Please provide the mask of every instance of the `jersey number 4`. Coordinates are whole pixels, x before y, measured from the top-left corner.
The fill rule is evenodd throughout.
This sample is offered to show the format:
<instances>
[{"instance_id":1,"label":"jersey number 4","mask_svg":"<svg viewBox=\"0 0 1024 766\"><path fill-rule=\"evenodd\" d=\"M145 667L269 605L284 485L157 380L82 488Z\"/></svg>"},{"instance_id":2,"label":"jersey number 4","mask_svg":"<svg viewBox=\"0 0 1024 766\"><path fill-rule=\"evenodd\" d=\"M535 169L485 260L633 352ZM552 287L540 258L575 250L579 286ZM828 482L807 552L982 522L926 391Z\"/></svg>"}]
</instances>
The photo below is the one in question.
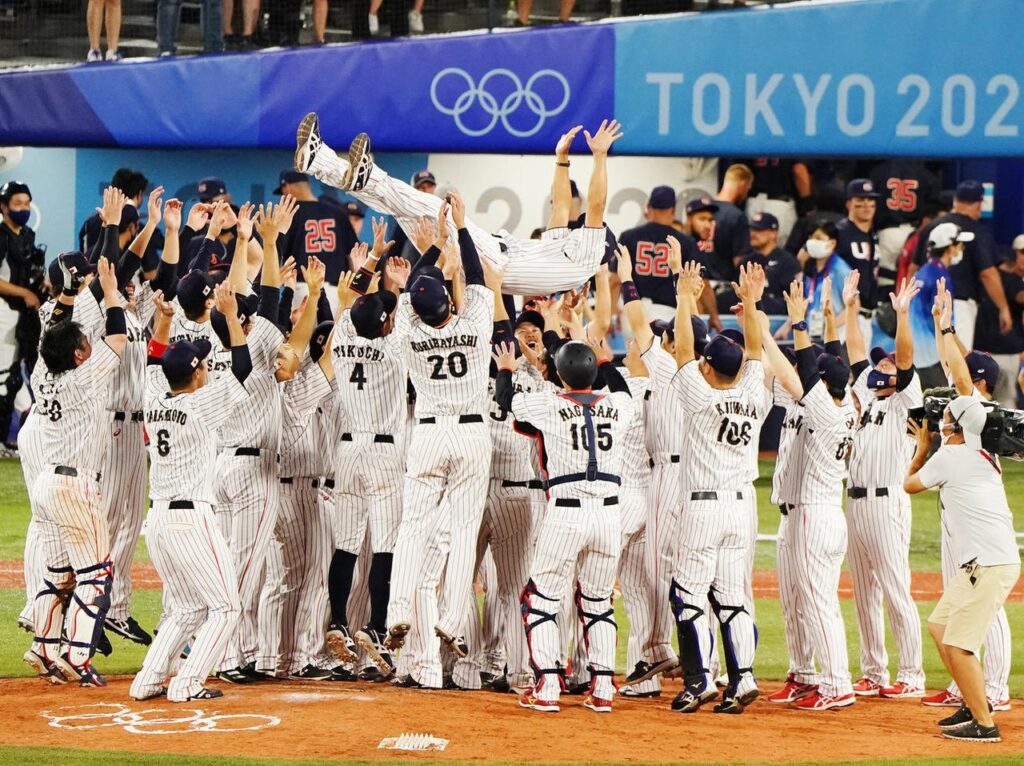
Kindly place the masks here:
<instances>
[{"instance_id":1,"label":"jersey number 4","mask_svg":"<svg viewBox=\"0 0 1024 766\"><path fill-rule=\"evenodd\" d=\"M304 249L307 255L322 253L333 253L336 248L336 237L334 229L336 222L332 219L322 219L320 220L306 220L305 225L305 236Z\"/></svg>"},{"instance_id":2,"label":"jersey number 4","mask_svg":"<svg viewBox=\"0 0 1024 766\"><path fill-rule=\"evenodd\" d=\"M433 368L429 377L434 380L444 380L450 378L460 378L466 375L468 368L468 360L464 353L456 351L451 353L446 357L439 355L431 355L427 357L427 361L431 364Z\"/></svg>"},{"instance_id":3,"label":"jersey number 4","mask_svg":"<svg viewBox=\"0 0 1024 766\"><path fill-rule=\"evenodd\" d=\"M611 424L605 423L595 425L596 449L603 451L607 451L611 448L613 443L611 429ZM577 423L570 424L570 435L573 450L579 451L580 449L588 450L588 445L587 434L585 426Z\"/></svg>"},{"instance_id":4,"label":"jersey number 4","mask_svg":"<svg viewBox=\"0 0 1024 766\"><path fill-rule=\"evenodd\" d=\"M717 441L721 443L724 442L733 446L750 444L752 425L748 420L747 422L739 423L728 418L723 418L717 434Z\"/></svg>"},{"instance_id":5,"label":"jersey number 4","mask_svg":"<svg viewBox=\"0 0 1024 766\"><path fill-rule=\"evenodd\" d=\"M355 384L358 390L363 390L367 380L365 376L364 367L363 363L356 363L353 367L349 380L349 382Z\"/></svg>"}]
</instances>

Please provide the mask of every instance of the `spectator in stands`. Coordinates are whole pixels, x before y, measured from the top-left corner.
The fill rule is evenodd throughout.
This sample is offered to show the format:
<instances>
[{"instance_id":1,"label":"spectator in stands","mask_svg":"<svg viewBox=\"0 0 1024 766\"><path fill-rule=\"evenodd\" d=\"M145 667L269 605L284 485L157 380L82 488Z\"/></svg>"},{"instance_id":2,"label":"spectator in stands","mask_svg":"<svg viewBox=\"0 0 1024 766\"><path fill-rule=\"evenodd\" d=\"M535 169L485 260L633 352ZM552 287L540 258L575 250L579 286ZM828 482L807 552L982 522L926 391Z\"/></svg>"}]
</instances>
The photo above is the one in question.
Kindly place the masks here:
<instances>
[{"instance_id":1,"label":"spectator in stands","mask_svg":"<svg viewBox=\"0 0 1024 766\"><path fill-rule=\"evenodd\" d=\"M530 13L533 9L533 0L516 0L516 18L512 25L519 27L526 27L530 26ZM576 0L558 0L558 21L562 24L568 24L573 8L576 4Z\"/></svg>"},{"instance_id":2,"label":"spectator in stands","mask_svg":"<svg viewBox=\"0 0 1024 766\"><path fill-rule=\"evenodd\" d=\"M182 0L158 0L156 25L158 53L160 57L173 56L177 51L177 43L180 21ZM218 53L224 51L224 36L222 14L222 0L201 0L201 19L204 53Z\"/></svg>"},{"instance_id":3,"label":"spectator in stands","mask_svg":"<svg viewBox=\"0 0 1024 766\"><path fill-rule=\"evenodd\" d=\"M832 306L839 320L844 310L844 302L842 296L843 287L846 277L852 270L836 252L839 234L835 223L825 220L818 220L803 248L807 254L807 261L803 268L804 290L809 299L806 316L808 331L814 338L822 338L824 330L824 300L823 287L827 278L831 279ZM775 339L787 338L791 330L791 323L787 320L775 333Z\"/></svg>"},{"instance_id":4,"label":"spectator in stands","mask_svg":"<svg viewBox=\"0 0 1024 766\"><path fill-rule=\"evenodd\" d=\"M975 235L974 240L965 244L963 260L951 267L957 335L966 349L972 349L978 309L979 286L983 287L998 311L1000 333L1008 333L1012 327L1012 317L994 260L992 239L986 228L979 225L983 194L982 184L975 180L967 180L958 185L954 196L952 212L938 217L923 232L915 257L915 265L910 270L910 276L928 259L927 246L928 236L933 228L942 223L950 222Z\"/></svg>"},{"instance_id":5,"label":"spectator in stands","mask_svg":"<svg viewBox=\"0 0 1024 766\"><path fill-rule=\"evenodd\" d=\"M106 61L119 61L123 58L118 49L122 18L121 0L88 0L87 9L87 30L90 48L87 55L87 62L100 62L104 60L101 44L102 34L105 26L107 42Z\"/></svg>"},{"instance_id":6,"label":"spectator in stands","mask_svg":"<svg viewBox=\"0 0 1024 766\"><path fill-rule=\"evenodd\" d=\"M260 0L241 0L242 24L243 31L241 35L234 34L233 20L235 7L235 0L223 0L222 12L223 34L224 45L227 50L240 51L252 50L258 47L254 37L259 16Z\"/></svg>"},{"instance_id":7,"label":"spectator in stands","mask_svg":"<svg viewBox=\"0 0 1024 766\"><path fill-rule=\"evenodd\" d=\"M981 295L975 335L975 348L990 354L1001 370L993 396L1004 406L1016 408L1018 395L1016 383L1024 347L1024 323L1021 316L1024 311L1024 233L1013 240L1013 255L997 268L1011 313L1013 328L1006 334L1000 333L998 310L987 295Z\"/></svg>"},{"instance_id":8,"label":"spectator in stands","mask_svg":"<svg viewBox=\"0 0 1024 766\"><path fill-rule=\"evenodd\" d=\"M222 178L214 177L207 177L199 181L197 185L197 189L200 202L205 203L224 201L231 205L232 197L228 191L225 183Z\"/></svg>"},{"instance_id":9,"label":"spectator in stands","mask_svg":"<svg viewBox=\"0 0 1024 766\"><path fill-rule=\"evenodd\" d=\"M815 209L811 177L807 164L800 160L793 160L774 157L758 157L741 161L753 171L754 179L746 205L746 212L750 218L760 212L768 212L773 214L779 222L780 239L786 240L799 216L807 215Z\"/></svg>"},{"instance_id":10,"label":"spectator in stands","mask_svg":"<svg viewBox=\"0 0 1024 766\"><path fill-rule=\"evenodd\" d=\"M801 266L793 255L778 245L779 224L775 216L769 213L757 213L749 225L749 243L740 259L740 265L747 263L758 263L766 272L766 287L761 303L763 310L769 314L787 315L784 294L794 278L801 274ZM719 312L727 312L739 301L731 287L718 294Z\"/></svg>"},{"instance_id":11,"label":"spectator in stands","mask_svg":"<svg viewBox=\"0 0 1024 766\"><path fill-rule=\"evenodd\" d=\"M408 27L405 33L399 33L392 29L391 34L393 36L410 33L415 34L421 34L425 31L424 28L422 12L425 0L414 0L412 9L408 13L407 21ZM379 31L379 23L378 14L385 0L371 0L369 15L369 27L371 35L376 35Z\"/></svg>"},{"instance_id":12,"label":"spectator in stands","mask_svg":"<svg viewBox=\"0 0 1024 766\"><path fill-rule=\"evenodd\" d=\"M741 164L733 164L726 170L721 188L715 198L717 209L714 214L714 261L707 264L713 276L726 281L734 281L738 279L737 265L741 256L748 248L750 244L749 226L746 215L739 207L747 197L754 179L750 168Z\"/></svg>"},{"instance_id":13,"label":"spectator in stands","mask_svg":"<svg viewBox=\"0 0 1024 766\"><path fill-rule=\"evenodd\" d=\"M876 252L877 248L874 221L877 211L877 201L880 196L869 179L859 178L849 182L846 189L846 203L847 217L839 221L836 226L838 236L836 252L850 267L858 270L860 274L859 284L861 312L858 318L865 343L871 347L873 333L872 320L879 298Z\"/></svg>"},{"instance_id":14,"label":"spectator in stands","mask_svg":"<svg viewBox=\"0 0 1024 766\"><path fill-rule=\"evenodd\" d=\"M379 34L381 21L387 26L391 37L403 37L408 35L410 31L410 15L407 11L407 0L358 0L353 7L352 36L356 39L365 39ZM422 10L422 2L418 7Z\"/></svg>"}]
</instances>

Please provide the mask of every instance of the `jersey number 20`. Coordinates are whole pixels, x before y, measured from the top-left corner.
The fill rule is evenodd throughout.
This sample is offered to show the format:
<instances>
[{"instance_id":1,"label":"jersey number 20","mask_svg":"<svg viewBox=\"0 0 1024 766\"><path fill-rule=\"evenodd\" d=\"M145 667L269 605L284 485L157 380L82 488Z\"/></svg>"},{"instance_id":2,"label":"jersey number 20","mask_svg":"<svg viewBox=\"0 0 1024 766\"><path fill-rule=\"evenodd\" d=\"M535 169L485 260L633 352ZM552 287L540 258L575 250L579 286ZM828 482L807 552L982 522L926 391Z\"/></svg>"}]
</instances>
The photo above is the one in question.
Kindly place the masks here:
<instances>
[{"instance_id":1,"label":"jersey number 20","mask_svg":"<svg viewBox=\"0 0 1024 766\"><path fill-rule=\"evenodd\" d=\"M450 378L460 378L466 375L468 368L468 360L464 353L456 351L446 357L439 355L431 355L427 357L427 361L431 364L433 368L429 377L434 380L444 380Z\"/></svg>"}]
</instances>

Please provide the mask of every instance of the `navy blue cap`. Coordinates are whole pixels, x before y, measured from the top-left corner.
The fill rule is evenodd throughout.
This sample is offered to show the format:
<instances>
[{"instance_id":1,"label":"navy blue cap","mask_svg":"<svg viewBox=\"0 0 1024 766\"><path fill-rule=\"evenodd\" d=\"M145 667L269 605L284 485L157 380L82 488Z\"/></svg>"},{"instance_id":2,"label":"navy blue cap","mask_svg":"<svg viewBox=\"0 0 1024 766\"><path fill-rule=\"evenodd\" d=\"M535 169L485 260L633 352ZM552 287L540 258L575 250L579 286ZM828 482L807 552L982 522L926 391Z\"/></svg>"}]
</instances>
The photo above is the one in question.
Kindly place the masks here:
<instances>
[{"instance_id":1,"label":"navy blue cap","mask_svg":"<svg viewBox=\"0 0 1024 766\"><path fill-rule=\"evenodd\" d=\"M309 351L313 362L318 362L326 350L327 342L334 327L334 321L329 320L319 323L315 328L309 344Z\"/></svg>"},{"instance_id":2,"label":"navy blue cap","mask_svg":"<svg viewBox=\"0 0 1024 766\"><path fill-rule=\"evenodd\" d=\"M688 216L699 212L708 211L713 213L718 211L718 205L709 197L704 196L689 201L686 206L686 215Z\"/></svg>"},{"instance_id":3,"label":"navy blue cap","mask_svg":"<svg viewBox=\"0 0 1024 766\"><path fill-rule=\"evenodd\" d=\"M770 213L764 212L759 212L754 216L749 225L749 228L755 230L762 230L779 231L779 222L777 218Z\"/></svg>"},{"instance_id":4,"label":"navy blue cap","mask_svg":"<svg viewBox=\"0 0 1024 766\"><path fill-rule=\"evenodd\" d=\"M861 198L867 198L876 199L881 196L875 189L870 179L860 178L851 180L847 185L846 190L846 199Z\"/></svg>"},{"instance_id":5,"label":"navy blue cap","mask_svg":"<svg viewBox=\"0 0 1024 766\"><path fill-rule=\"evenodd\" d=\"M872 365L876 366L884 359L888 359L894 363L895 363L895 357L893 353L886 352L882 347L876 346L871 349L870 354Z\"/></svg>"},{"instance_id":6,"label":"navy blue cap","mask_svg":"<svg viewBox=\"0 0 1024 766\"><path fill-rule=\"evenodd\" d=\"M703 351L703 356L710 366L718 373L727 377L735 377L741 368L743 357L743 349L735 341L723 334L718 334L708 342Z\"/></svg>"},{"instance_id":7,"label":"navy blue cap","mask_svg":"<svg viewBox=\"0 0 1024 766\"><path fill-rule=\"evenodd\" d=\"M343 205L347 215L361 217L365 218L366 212L366 206L359 202L354 200L352 201L348 201Z\"/></svg>"},{"instance_id":8,"label":"navy blue cap","mask_svg":"<svg viewBox=\"0 0 1024 766\"><path fill-rule=\"evenodd\" d=\"M411 305L415 312L425 323L436 326L448 318L450 311L449 295L443 283L434 277L425 275L419 275L409 288Z\"/></svg>"},{"instance_id":9,"label":"navy blue cap","mask_svg":"<svg viewBox=\"0 0 1024 766\"><path fill-rule=\"evenodd\" d=\"M287 184L305 182L309 180L307 175L291 168L280 171L279 178L279 183L278 187L274 189L273 193L278 195L282 194L282 185Z\"/></svg>"},{"instance_id":10,"label":"navy blue cap","mask_svg":"<svg viewBox=\"0 0 1024 766\"><path fill-rule=\"evenodd\" d=\"M188 379L210 353L213 348L207 339L199 339L194 342L186 341L175 342L166 349L161 359L161 367L168 381L182 382Z\"/></svg>"},{"instance_id":11,"label":"navy blue cap","mask_svg":"<svg viewBox=\"0 0 1024 766\"><path fill-rule=\"evenodd\" d=\"M177 286L176 294L179 304L186 313L195 315L202 312L206 300L213 296L213 285L206 273L198 270L192 270L180 279Z\"/></svg>"},{"instance_id":12,"label":"navy blue cap","mask_svg":"<svg viewBox=\"0 0 1024 766\"><path fill-rule=\"evenodd\" d=\"M850 368L846 361L841 357L825 353L817 357L817 367L822 379L830 391L841 391L849 384Z\"/></svg>"},{"instance_id":13,"label":"navy blue cap","mask_svg":"<svg viewBox=\"0 0 1024 766\"><path fill-rule=\"evenodd\" d=\"M745 347L745 339L743 334L740 330L732 328L728 328L723 330L720 334L732 340L741 347Z\"/></svg>"},{"instance_id":14,"label":"navy blue cap","mask_svg":"<svg viewBox=\"0 0 1024 766\"><path fill-rule=\"evenodd\" d=\"M238 321L243 325L252 317L256 315L259 301L258 296L236 295ZM226 317L215 307L211 312L210 319L211 326L217 336L226 347L230 344L230 337Z\"/></svg>"},{"instance_id":15,"label":"navy blue cap","mask_svg":"<svg viewBox=\"0 0 1024 766\"><path fill-rule=\"evenodd\" d=\"M515 321L515 329L524 324L532 324L539 330L543 332L545 328L545 322L541 313L534 310L527 309L520 312Z\"/></svg>"},{"instance_id":16,"label":"navy blue cap","mask_svg":"<svg viewBox=\"0 0 1024 766\"><path fill-rule=\"evenodd\" d=\"M206 202L211 201L214 197L228 193L224 180L217 177L208 177L201 179L198 183L198 191L200 202Z\"/></svg>"},{"instance_id":17,"label":"navy blue cap","mask_svg":"<svg viewBox=\"0 0 1024 766\"><path fill-rule=\"evenodd\" d=\"M660 337L667 331L671 336L674 330L673 323L668 321L659 319L656 319L650 322L650 329L655 335Z\"/></svg>"},{"instance_id":18,"label":"navy blue cap","mask_svg":"<svg viewBox=\"0 0 1024 766\"><path fill-rule=\"evenodd\" d=\"M648 202L648 206L653 209L662 210L672 209L676 207L677 200L675 191L670 187L665 185L661 185L656 187L651 191Z\"/></svg>"},{"instance_id":19,"label":"navy blue cap","mask_svg":"<svg viewBox=\"0 0 1024 766\"><path fill-rule=\"evenodd\" d=\"M412 176L410 183L414 188L417 188L424 183L437 184L435 176L431 171L425 169L417 172Z\"/></svg>"},{"instance_id":20,"label":"navy blue cap","mask_svg":"<svg viewBox=\"0 0 1024 766\"><path fill-rule=\"evenodd\" d=\"M999 376L999 367L996 361L988 353L972 351L967 354L965 358L971 377L972 381L977 382L981 380L985 381L987 385L987 389L989 393L993 392Z\"/></svg>"},{"instance_id":21,"label":"navy blue cap","mask_svg":"<svg viewBox=\"0 0 1024 766\"><path fill-rule=\"evenodd\" d=\"M982 201L984 194L984 189L982 184L976 180L966 180L957 185L955 192L955 199L959 201L970 203L976 203Z\"/></svg>"},{"instance_id":22,"label":"navy blue cap","mask_svg":"<svg viewBox=\"0 0 1024 766\"><path fill-rule=\"evenodd\" d=\"M95 265L91 264L85 254L79 251L70 251L59 254L48 266L48 276L54 292L58 292L64 288L63 274L59 265L62 258L69 272L74 276L83 276L94 273L96 269Z\"/></svg>"},{"instance_id":23,"label":"navy blue cap","mask_svg":"<svg viewBox=\"0 0 1024 766\"><path fill-rule=\"evenodd\" d=\"M350 312L350 318L358 334L365 338L372 339L380 337L383 326L388 317L395 309L397 305L397 298L393 292L385 291L361 296L353 303Z\"/></svg>"}]
</instances>

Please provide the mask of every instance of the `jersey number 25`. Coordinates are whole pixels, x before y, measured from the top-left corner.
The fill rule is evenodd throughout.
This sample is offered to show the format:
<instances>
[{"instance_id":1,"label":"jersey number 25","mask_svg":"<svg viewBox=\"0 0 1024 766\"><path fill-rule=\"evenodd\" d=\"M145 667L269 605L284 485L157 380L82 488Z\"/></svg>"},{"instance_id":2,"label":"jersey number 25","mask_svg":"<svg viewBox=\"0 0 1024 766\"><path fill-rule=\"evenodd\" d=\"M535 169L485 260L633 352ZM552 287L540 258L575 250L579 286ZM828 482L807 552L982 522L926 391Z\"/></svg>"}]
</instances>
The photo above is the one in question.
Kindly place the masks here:
<instances>
[{"instance_id":1,"label":"jersey number 25","mask_svg":"<svg viewBox=\"0 0 1024 766\"><path fill-rule=\"evenodd\" d=\"M320 220L306 220L305 225L305 236L304 249L307 255L322 253L333 253L336 248L336 238L334 228L336 222L332 219L322 219Z\"/></svg>"}]
</instances>

